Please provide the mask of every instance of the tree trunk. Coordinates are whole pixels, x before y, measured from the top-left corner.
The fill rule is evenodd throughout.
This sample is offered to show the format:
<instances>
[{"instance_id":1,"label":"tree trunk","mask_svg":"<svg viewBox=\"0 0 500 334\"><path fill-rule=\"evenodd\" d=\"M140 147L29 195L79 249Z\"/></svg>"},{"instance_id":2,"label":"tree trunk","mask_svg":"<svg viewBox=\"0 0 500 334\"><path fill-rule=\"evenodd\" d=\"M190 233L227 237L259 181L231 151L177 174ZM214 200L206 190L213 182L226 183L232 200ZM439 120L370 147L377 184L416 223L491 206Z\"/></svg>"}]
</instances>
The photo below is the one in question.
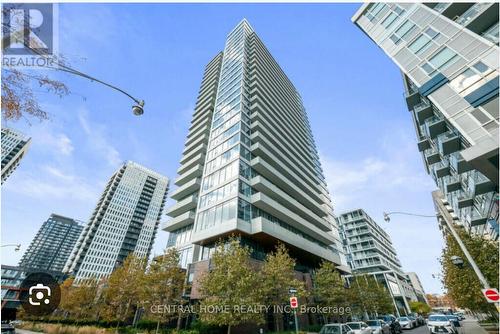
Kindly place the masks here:
<instances>
[{"instance_id":1,"label":"tree trunk","mask_svg":"<svg viewBox=\"0 0 500 334\"><path fill-rule=\"evenodd\" d=\"M176 329L179 330L180 330L181 325L182 321L181 313L180 311L178 315Z\"/></svg>"}]
</instances>

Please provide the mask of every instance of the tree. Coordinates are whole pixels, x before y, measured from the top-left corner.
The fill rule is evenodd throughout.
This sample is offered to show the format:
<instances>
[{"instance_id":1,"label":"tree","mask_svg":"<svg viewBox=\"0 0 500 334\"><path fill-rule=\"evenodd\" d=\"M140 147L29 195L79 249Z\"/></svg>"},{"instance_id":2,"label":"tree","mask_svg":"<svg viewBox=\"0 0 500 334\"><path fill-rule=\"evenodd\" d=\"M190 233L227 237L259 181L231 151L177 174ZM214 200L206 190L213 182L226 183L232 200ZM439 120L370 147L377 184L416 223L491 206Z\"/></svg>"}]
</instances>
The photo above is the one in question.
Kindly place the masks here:
<instances>
[{"instance_id":1,"label":"tree","mask_svg":"<svg viewBox=\"0 0 500 334\"><path fill-rule=\"evenodd\" d=\"M451 256L459 256L466 261L466 257L461 250L458 244L451 234L446 235L446 246L443 251L441 259L443 274L443 283L448 292L449 296L455 302L458 307L466 308L476 312L486 312L497 315L497 313L493 304L487 303L481 291L482 286L470 265L466 262L462 268L455 266L451 260ZM498 243L486 240L478 236L473 236L468 233L461 227L457 232L472 256L478 266L492 287L498 288L499 280L499 252Z\"/></svg>"},{"instance_id":2,"label":"tree","mask_svg":"<svg viewBox=\"0 0 500 334\"><path fill-rule=\"evenodd\" d=\"M415 301L411 301L409 304L411 311L422 315L426 315L431 312L432 309L431 308L428 304L421 302Z\"/></svg>"},{"instance_id":3,"label":"tree","mask_svg":"<svg viewBox=\"0 0 500 334\"><path fill-rule=\"evenodd\" d=\"M352 277L350 287L350 296L356 313L362 314L365 319L368 319L370 314L376 315L391 312L393 309L393 304L390 295L385 286L378 282L375 277L368 275L356 275Z\"/></svg>"},{"instance_id":4,"label":"tree","mask_svg":"<svg viewBox=\"0 0 500 334\"><path fill-rule=\"evenodd\" d=\"M345 286L345 282L342 278L340 274L336 269L334 263L327 261L323 261L320 266L316 271L314 277L314 284L313 293L316 300L321 306L332 307L336 307L345 305L349 302L348 291ZM330 319L324 319L325 323Z\"/></svg>"},{"instance_id":5,"label":"tree","mask_svg":"<svg viewBox=\"0 0 500 334\"><path fill-rule=\"evenodd\" d=\"M251 306L260 305L259 280L256 270L251 265L249 248L242 246L239 240L233 237L225 243L219 242L216 247L211 259L209 271L200 278L200 291L204 297L200 303L200 310L207 310L206 312L200 312L200 316L201 320L209 324L221 326L227 326L227 333L231 334L231 328L237 325L250 322L263 323L263 318L261 314L248 312L240 312L236 307L240 305ZM218 310L213 312L208 310Z\"/></svg>"},{"instance_id":6,"label":"tree","mask_svg":"<svg viewBox=\"0 0 500 334\"><path fill-rule=\"evenodd\" d=\"M45 120L49 118L47 113L40 105L33 91L33 86L41 88L60 97L69 94L69 89L63 82L52 79L45 75L30 73L11 68L4 68L2 71L1 88L2 92L1 96L2 102L1 106L2 116L3 120L12 120L16 121L23 117L27 120L29 116L39 120Z\"/></svg>"},{"instance_id":7,"label":"tree","mask_svg":"<svg viewBox=\"0 0 500 334\"><path fill-rule=\"evenodd\" d=\"M59 308L64 311L66 317L71 317L77 322L81 320L92 318L96 311L97 306L96 301L98 286L98 281L94 279L90 279L79 282L77 286L74 283L74 278L70 277L61 284L61 300Z\"/></svg>"},{"instance_id":8,"label":"tree","mask_svg":"<svg viewBox=\"0 0 500 334\"><path fill-rule=\"evenodd\" d=\"M121 322L123 322L132 317L137 304L140 299L144 285L145 269L145 259L138 258L132 253L127 256L122 265L115 269L107 281L107 286L104 291L104 299L102 307L102 315L105 320L117 320L117 328Z\"/></svg>"},{"instance_id":9,"label":"tree","mask_svg":"<svg viewBox=\"0 0 500 334\"><path fill-rule=\"evenodd\" d=\"M368 289L369 293L372 299L370 311L376 315L381 314L391 313L394 308L393 302L390 293L384 285L377 281L377 279L373 276L367 276Z\"/></svg>"},{"instance_id":10,"label":"tree","mask_svg":"<svg viewBox=\"0 0 500 334\"><path fill-rule=\"evenodd\" d=\"M44 120L48 119L48 114L40 105L34 93L34 88L41 88L46 92L52 93L57 96L62 97L69 94L69 89L63 82L53 79L48 76L35 71L26 71L4 66L2 69L1 88L2 93L1 96L2 101L1 106L2 118L5 120L18 120L23 116L27 121L29 116L39 120ZM9 34L4 34L2 41L2 52L10 45L11 37ZM19 38L16 40L24 42L25 48L29 49L36 54L30 43L37 43L33 38L28 43L28 39ZM18 34L20 31L12 31L12 27L8 23L2 22L2 29L13 35ZM64 57L54 55L55 62L64 64ZM5 12L8 8L2 8L2 15L11 15ZM30 30L22 32L29 35Z\"/></svg>"},{"instance_id":11,"label":"tree","mask_svg":"<svg viewBox=\"0 0 500 334\"><path fill-rule=\"evenodd\" d=\"M151 307L145 307L145 311L148 316L157 321L157 325L156 334L159 330L160 322L170 320L179 314L174 307L182 305L182 296L185 278L185 271L179 265L179 252L174 248L170 248L162 255L154 258L145 275L144 284L145 289L142 290L142 297L146 304L175 306L171 308L163 308L161 312L151 312Z\"/></svg>"},{"instance_id":12,"label":"tree","mask_svg":"<svg viewBox=\"0 0 500 334\"><path fill-rule=\"evenodd\" d=\"M266 305L283 305L289 302L290 295L289 290L292 287L297 290L297 297L302 298L307 296L306 290L303 282L297 279L295 275L295 260L289 256L288 251L283 243L279 243L274 252L267 254L260 273L261 277L262 293ZM274 314L275 327L275 331L281 330L282 314Z\"/></svg>"}]
</instances>

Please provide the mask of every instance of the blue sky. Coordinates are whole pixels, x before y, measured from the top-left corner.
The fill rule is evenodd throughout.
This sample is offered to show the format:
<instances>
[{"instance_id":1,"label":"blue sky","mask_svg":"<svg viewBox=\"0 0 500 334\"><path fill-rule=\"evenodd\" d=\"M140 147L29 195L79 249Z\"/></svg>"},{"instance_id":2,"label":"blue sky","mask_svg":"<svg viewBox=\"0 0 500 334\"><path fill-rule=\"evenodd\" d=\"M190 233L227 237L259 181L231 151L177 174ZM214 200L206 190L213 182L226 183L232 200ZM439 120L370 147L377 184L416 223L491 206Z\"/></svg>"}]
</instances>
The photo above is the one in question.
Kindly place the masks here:
<instances>
[{"instance_id":1,"label":"blue sky","mask_svg":"<svg viewBox=\"0 0 500 334\"><path fill-rule=\"evenodd\" d=\"M105 183L122 161L133 160L166 175L173 180L176 174L204 68L207 62L224 47L225 36L243 17L247 19L300 92L307 110L337 214L355 208L363 208L386 229L391 236L405 270L417 272L427 292L441 293L441 285L431 276L440 270L438 260L443 242L435 220L397 216L388 224L382 221L382 212L395 210L429 214L434 212L430 193L435 187L430 177L426 175L417 149L414 128L404 102L401 75L389 58L349 20L360 4L61 4L59 8L59 47L73 67L121 87L146 102L144 116L136 117L130 112L131 102L122 95L90 81L60 73L50 73L67 83L72 93L62 99L42 92L37 95L52 119L43 123L33 120L30 125L23 120L7 125L21 130L33 138L32 146L18 169L2 187L2 243L22 243L24 251L41 224L53 212L85 221L89 218ZM16 264L23 253L7 248L2 250L2 264ZM153 252L160 253L166 244L168 233L159 231Z\"/></svg>"}]
</instances>

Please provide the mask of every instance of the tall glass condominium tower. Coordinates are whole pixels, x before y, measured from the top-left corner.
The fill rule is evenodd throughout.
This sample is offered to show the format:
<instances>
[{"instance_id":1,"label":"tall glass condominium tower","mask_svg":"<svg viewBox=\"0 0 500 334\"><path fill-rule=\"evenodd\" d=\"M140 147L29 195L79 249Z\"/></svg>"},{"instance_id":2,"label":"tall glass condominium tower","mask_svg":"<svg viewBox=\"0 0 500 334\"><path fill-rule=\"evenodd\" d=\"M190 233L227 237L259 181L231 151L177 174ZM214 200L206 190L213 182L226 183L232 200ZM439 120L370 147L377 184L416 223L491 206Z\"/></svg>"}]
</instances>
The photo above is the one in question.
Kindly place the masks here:
<instances>
[{"instance_id":1,"label":"tall glass condominium tower","mask_svg":"<svg viewBox=\"0 0 500 334\"><path fill-rule=\"evenodd\" d=\"M352 19L395 63L403 73L406 100L416 131L418 148L421 153L426 170L449 202L453 219L470 232L494 239L498 239L499 111L499 40L498 3L371 3L362 5Z\"/></svg>"},{"instance_id":2,"label":"tall glass condominium tower","mask_svg":"<svg viewBox=\"0 0 500 334\"><path fill-rule=\"evenodd\" d=\"M232 234L237 234L250 247L255 258L260 259L280 241L285 243L300 265L311 267L323 259L334 262L341 270L350 271L342 254L338 228L309 123L300 95L246 20L243 20L229 33L224 50L207 65L177 179L174 183L179 186L171 195L178 202L166 212L173 218L165 224L164 229L170 232L168 246L177 246L183 253L183 265L208 259L215 242Z\"/></svg>"},{"instance_id":3,"label":"tall glass condominium tower","mask_svg":"<svg viewBox=\"0 0 500 334\"><path fill-rule=\"evenodd\" d=\"M6 180L18 166L21 160L26 153L31 143L31 138L27 137L19 132L9 128L5 127L1 129L1 145L2 149L1 156L1 183L3 184Z\"/></svg>"},{"instance_id":4,"label":"tall glass condominium tower","mask_svg":"<svg viewBox=\"0 0 500 334\"><path fill-rule=\"evenodd\" d=\"M168 189L168 179L164 176L129 160L121 166L113 175L108 182L88 223L83 230L65 266L64 271L75 276L75 281L92 278L100 278L108 276L116 266L121 264L130 253L134 253L138 257L149 258L163 209Z\"/></svg>"},{"instance_id":5,"label":"tall glass condominium tower","mask_svg":"<svg viewBox=\"0 0 500 334\"><path fill-rule=\"evenodd\" d=\"M47 221L44 222L37 233L24 254L19 263L19 267L26 269L36 269L63 272L62 271L83 229L83 223L70 218L55 214L51 214Z\"/></svg>"}]
</instances>

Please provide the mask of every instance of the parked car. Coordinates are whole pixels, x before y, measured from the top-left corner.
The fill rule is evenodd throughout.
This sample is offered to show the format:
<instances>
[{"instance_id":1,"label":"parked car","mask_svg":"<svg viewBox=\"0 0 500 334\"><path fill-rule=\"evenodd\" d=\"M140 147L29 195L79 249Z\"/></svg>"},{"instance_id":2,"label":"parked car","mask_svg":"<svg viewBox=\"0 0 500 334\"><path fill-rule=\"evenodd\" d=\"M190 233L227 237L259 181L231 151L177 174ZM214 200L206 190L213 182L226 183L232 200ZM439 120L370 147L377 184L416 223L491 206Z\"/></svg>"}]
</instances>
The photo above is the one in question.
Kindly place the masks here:
<instances>
[{"instance_id":1,"label":"parked car","mask_svg":"<svg viewBox=\"0 0 500 334\"><path fill-rule=\"evenodd\" d=\"M428 316L427 324L430 334L437 334L448 333L452 334L457 333L457 331L452 322L448 319L446 315L440 314L433 314Z\"/></svg>"},{"instance_id":2,"label":"parked car","mask_svg":"<svg viewBox=\"0 0 500 334\"><path fill-rule=\"evenodd\" d=\"M455 313L452 314L456 316L459 318L460 322L461 320L465 320L465 317L463 313L459 312L455 312Z\"/></svg>"},{"instance_id":3,"label":"parked car","mask_svg":"<svg viewBox=\"0 0 500 334\"><path fill-rule=\"evenodd\" d=\"M366 321L366 324L372 328L373 332L373 334L391 334L391 329L389 325L382 320L377 320L370 320Z\"/></svg>"},{"instance_id":4,"label":"parked car","mask_svg":"<svg viewBox=\"0 0 500 334\"><path fill-rule=\"evenodd\" d=\"M458 333L458 327L461 327L461 325L458 317L454 315L446 315L446 316L450 322L454 325L455 328L457 333Z\"/></svg>"},{"instance_id":5,"label":"parked car","mask_svg":"<svg viewBox=\"0 0 500 334\"><path fill-rule=\"evenodd\" d=\"M412 320L408 317L400 317L397 319L402 329L410 329L414 328L414 324Z\"/></svg>"},{"instance_id":6,"label":"parked car","mask_svg":"<svg viewBox=\"0 0 500 334\"><path fill-rule=\"evenodd\" d=\"M325 324L321 329L319 333L320 334L354 334L354 332L348 325L344 324L340 324L336 323L338 324Z\"/></svg>"},{"instance_id":7,"label":"parked car","mask_svg":"<svg viewBox=\"0 0 500 334\"><path fill-rule=\"evenodd\" d=\"M382 320L388 324L390 326L392 334L398 334L402 333L402 329L397 319L394 315L383 315L385 316L381 316L377 317L377 319Z\"/></svg>"},{"instance_id":8,"label":"parked car","mask_svg":"<svg viewBox=\"0 0 500 334\"><path fill-rule=\"evenodd\" d=\"M411 315L406 316L411 320L413 327L418 327L419 325L418 320L415 316Z\"/></svg>"},{"instance_id":9,"label":"parked car","mask_svg":"<svg viewBox=\"0 0 500 334\"><path fill-rule=\"evenodd\" d=\"M1 325L1 333L4 334L15 334L15 328L10 323L6 322L2 322Z\"/></svg>"},{"instance_id":10,"label":"parked car","mask_svg":"<svg viewBox=\"0 0 500 334\"><path fill-rule=\"evenodd\" d=\"M345 324L348 325L354 332L354 334L370 334L372 333L372 329L364 322L349 322Z\"/></svg>"}]
</instances>

